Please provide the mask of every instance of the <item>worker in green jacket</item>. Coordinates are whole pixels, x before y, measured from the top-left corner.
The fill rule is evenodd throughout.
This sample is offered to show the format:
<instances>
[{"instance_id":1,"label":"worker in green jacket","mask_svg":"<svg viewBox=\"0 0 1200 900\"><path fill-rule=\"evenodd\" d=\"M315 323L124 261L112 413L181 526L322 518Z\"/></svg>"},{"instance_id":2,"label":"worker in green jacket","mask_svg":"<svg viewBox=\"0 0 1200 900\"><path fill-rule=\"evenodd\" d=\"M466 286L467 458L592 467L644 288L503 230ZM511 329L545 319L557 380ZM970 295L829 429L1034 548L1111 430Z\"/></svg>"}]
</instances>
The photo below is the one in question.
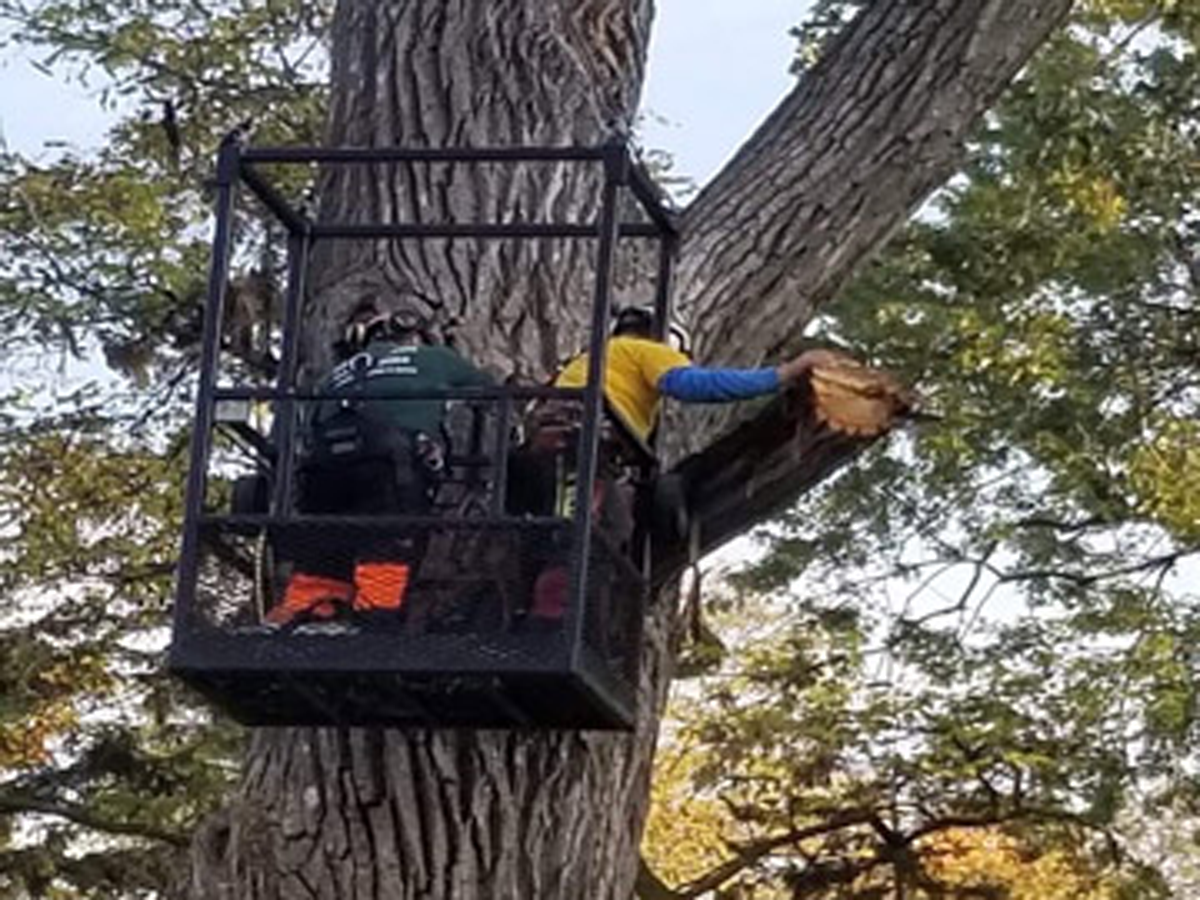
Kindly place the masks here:
<instances>
[{"instance_id":1,"label":"worker in green jacket","mask_svg":"<svg viewBox=\"0 0 1200 900\"><path fill-rule=\"evenodd\" d=\"M381 312L366 304L353 313L339 347L341 359L321 384L321 393L333 395L320 401L303 431L299 475L298 509L301 513L355 515L423 515L430 512L436 475L443 465L442 430L446 401L416 395L450 389L491 386L492 378L449 347L433 343L422 317L409 312ZM282 601L267 614L268 621L283 625L301 617L328 618L344 606L358 611L401 610L422 542L414 538L390 538L361 541L352 534L325 533L309 547L291 547L296 562Z\"/></svg>"}]
</instances>

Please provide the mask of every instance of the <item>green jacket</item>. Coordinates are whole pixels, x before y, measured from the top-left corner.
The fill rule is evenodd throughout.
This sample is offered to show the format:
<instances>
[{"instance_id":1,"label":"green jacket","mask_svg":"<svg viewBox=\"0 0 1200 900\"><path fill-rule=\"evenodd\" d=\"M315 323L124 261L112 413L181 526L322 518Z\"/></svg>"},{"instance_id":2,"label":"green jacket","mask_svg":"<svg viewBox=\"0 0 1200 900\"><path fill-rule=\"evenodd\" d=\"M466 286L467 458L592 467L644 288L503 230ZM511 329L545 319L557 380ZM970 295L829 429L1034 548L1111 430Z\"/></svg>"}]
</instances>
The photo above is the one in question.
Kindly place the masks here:
<instances>
[{"instance_id":1,"label":"green jacket","mask_svg":"<svg viewBox=\"0 0 1200 900\"><path fill-rule=\"evenodd\" d=\"M415 400L396 399L394 395L447 389L491 386L494 382L488 374L469 363L457 352L445 346L405 345L377 340L336 366L322 383L322 391L366 400L357 406L368 416L385 419L404 429L439 436L445 413L445 401L431 399ZM323 401L319 406L318 420L326 418L342 405L339 401Z\"/></svg>"}]
</instances>

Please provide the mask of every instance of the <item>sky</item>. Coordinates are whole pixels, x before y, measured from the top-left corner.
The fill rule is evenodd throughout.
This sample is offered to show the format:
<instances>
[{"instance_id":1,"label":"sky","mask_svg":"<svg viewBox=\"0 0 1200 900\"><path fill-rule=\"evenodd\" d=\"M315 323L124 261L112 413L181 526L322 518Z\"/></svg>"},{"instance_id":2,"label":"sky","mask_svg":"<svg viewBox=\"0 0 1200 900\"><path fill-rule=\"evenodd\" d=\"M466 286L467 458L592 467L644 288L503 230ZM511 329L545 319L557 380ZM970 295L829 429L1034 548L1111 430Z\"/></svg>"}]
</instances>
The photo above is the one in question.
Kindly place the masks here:
<instances>
[{"instance_id":1,"label":"sky","mask_svg":"<svg viewBox=\"0 0 1200 900\"><path fill-rule=\"evenodd\" d=\"M646 147L666 150L674 155L678 171L702 184L719 168L790 88L793 80L787 71L795 43L786 32L801 21L810 3L803 0L659 0L651 47L649 70L643 105L647 113L642 140ZM90 86L67 84L38 70L29 60L0 36L0 133L11 149L38 155L46 142L68 142L84 150L101 144L109 120L99 103L100 80L94 77Z\"/></svg>"},{"instance_id":2,"label":"sky","mask_svg":"<svg viewBox=\"0 0 1200 900\"><path fill-rule=\"evenodd\" d=\"M795 83L787 71L796 45L787 30L801 21L811 3L800 0L660 0L650 50L649 74L642 105L647 115L643 128L645 146L669 150L675 157L678 170L702 184L711 177Z\"/></svg>"}]
</instances>

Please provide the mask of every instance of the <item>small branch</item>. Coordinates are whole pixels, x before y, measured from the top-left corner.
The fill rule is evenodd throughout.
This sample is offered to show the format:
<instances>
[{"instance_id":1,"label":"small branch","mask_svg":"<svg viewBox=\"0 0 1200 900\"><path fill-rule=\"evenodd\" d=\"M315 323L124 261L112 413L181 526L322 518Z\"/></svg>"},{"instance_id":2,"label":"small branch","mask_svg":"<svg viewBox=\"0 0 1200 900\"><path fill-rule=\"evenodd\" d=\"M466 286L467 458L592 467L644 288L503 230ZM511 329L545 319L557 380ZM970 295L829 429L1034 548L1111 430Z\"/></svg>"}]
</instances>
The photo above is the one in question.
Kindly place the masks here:
<instances>
[{"instance_id":1,"label":"small branch","mask_svg":"<svg viewBox=\"0 0 1200 900\"><path fill-rule=\"evenodd\" d=\"M996 575L1001 583L1009 583L1042 579L1068 581L1080 587L1090 587L1102 581L1155 570L1168 570L1181 560L1200 552L1196 549L1185 549L1155 557L1128 566L1118 567L1102 572L1087 574L1051 569L1033 569L1005 572L995 567L988 566L989 571Z\"/></svg>"},{"instance_id":2,"label":"small branch","mask_svg":"<svg viewBox=\"0 0 1200 900\"><path fill-rule=\"evenodd\" d=\"M1075 533L1098 527L1102 527L1114 524L1111 519L1099 516L1092 517L1073 522L1061 520L1046 516L1030 516L1018 520L1013 523L1015 527L1026 528L1043 528L1068 533Z\"/></svg>"},{"instance_id":3,"label":"small branch","mask_svg":"<svg viewBox=\"0 0 1200 900\"><path fill-rule=\"evenodd\" d=\"M789 879L788 886L796 897L817 896L817 892L838 886L851 884L876 869L891 864L890 860L881 856L874 856L864 860L851 862L846 860L841 860L831 863L815 864L800 874Z\"/></svg>"},{"instance_id":4,"label":"small branch","mask_svg":"<svg viewBox=\"0 0 1200 900\"><path fill-rule=\"evenodd\" d=\"M821 823L742 845L737 851L737 855L718 866L702 877L692 880L675 891L673 897L663 900L693 900L719 887L766 856L780 848L857 825L869 823L876 816L872 810L853 810L840 813Z\"/></svg>"},{"instance_id":5,"label":"small branch","mask_svg":"<svg viewBox=\"0 0 1200 900\"><path fill-rule=\"evenodd\" d=\"M1082 816L1062 810L1039 807L1020 806L1008 811L991 815L947 815L938 817L915 829L906 836L906 842L912 843L926 836L950 829L971 829L988 828L1016 821L1039 821L1065 823L1102 834L1111 840L1111 833L1107 828L1090 821Z\"/></svg>"},{"instance_id":6,"label":"small branch","mask_svg":"<svg viewBox=\"0 0 1200 900\"><path fill-rule=\"evenodd\" d=\"M909 594L901 605L899 617L900 621L907 621L908 612L916 598L926 591L930 586L945 574L959 565L960 560L939 560L936 569L925 577ZM937 610L908 623L915 626L948 612L954 612L957 608L957 604L942 610Z\"/></svg>"},{"instance_id":7,"label":"small branch","mask_svg":"<svg viewBox=\"0 0 1200 900\"><path fill-rule=\"evenodd\" d=\"M913 592L905 602L904 609L907 610L917 595L922 592L935 580L951 567L965 563L973 566L973 575L956 603L928 612L906 623L913 627L919 627L930 621L945 615L964 612L980 582L988 562L998 546L997 542L992 542L984 551L983 555L977 560L954 560L928 578Z\"/></svg>"},{"instance_id":8,"label":"small branch","mask_svg":"<svg viewBox=\"0 0 1200 900\"><path fill-rule=\"evenodd\" d=\"M1134 24L1125 35L1110 48L1102 58L1103 64L1110 64L1115 62L1146 29L1158 24L1161 20L1161 14L1156 10Z\"/></svg>"},{"instance_id":9,"label":"small branch","mask_svg":"<svg viewBox=\"0 0 1200 900\"><path fill-rule=\"evenodd\" d=\"M112 580L117 588L123 588L141 582L150 581L172 575L176 569L176 564L172 562L164 562L132 567L123 567L116 573L108 577Z\"/></svg>"},{"instance_id":10,"label":"small branch","mask_svg":"<svg viewBox=\"0 0 1200 900\"><path fill-rule=\"evenodd\" d=\"M71 804L63 804L29 798L0 798L0 815L38 814L60 818L85 828L112 835L135 837L161 842L177 848L186 848L190 842L188 836L147 825L130 822L115 821L93 813L82 807Z\"/></svg>"},{"instance_id":11,"label":"small branch","mask_svg":"<svg viewBox=\"0 0 1200 900\"><path fill-rule=\"evenodd\" d=\"M672 889L653 872L645 858L641 857L639 861L639 865L634 893L637 900L680 900L683 896Z\"/></svg>"}]
</instances>

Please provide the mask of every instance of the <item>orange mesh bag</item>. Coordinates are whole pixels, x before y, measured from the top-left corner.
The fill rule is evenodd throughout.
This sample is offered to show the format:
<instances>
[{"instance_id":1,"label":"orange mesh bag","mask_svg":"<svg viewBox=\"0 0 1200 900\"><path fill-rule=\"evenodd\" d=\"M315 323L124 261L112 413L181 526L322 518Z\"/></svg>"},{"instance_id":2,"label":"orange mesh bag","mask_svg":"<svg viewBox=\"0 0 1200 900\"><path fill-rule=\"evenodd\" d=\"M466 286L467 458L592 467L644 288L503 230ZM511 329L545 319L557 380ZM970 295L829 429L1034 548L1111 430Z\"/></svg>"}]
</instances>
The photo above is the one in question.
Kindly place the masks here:
<instances>
[{"instance_id":1,"label":"orange mesh bag","mask_svg":"<svg viewBox=\"0 0 1200 900\"><path fill-rule=\"evenodd\" d=\"M286 624L302 614L311 614L318 618L328 618L335 615L337 604L350 602L354 587L346 581L297 571L289 580L282 601L264 616L268 622L280 625Z\"/></svg>"},{"instance_id":2,"label":"orange mesh bag","mask_svg":"<svg viewBox=\"0 0 1200 900\"><path fill-rule=\"evenodd\" d=\"M399 610L403 605L410 578L410 569L407 563L385 562L361 562L356 565L354 576L356 590L353 607L357 610Z\"/></svg>"}]
</instances>

